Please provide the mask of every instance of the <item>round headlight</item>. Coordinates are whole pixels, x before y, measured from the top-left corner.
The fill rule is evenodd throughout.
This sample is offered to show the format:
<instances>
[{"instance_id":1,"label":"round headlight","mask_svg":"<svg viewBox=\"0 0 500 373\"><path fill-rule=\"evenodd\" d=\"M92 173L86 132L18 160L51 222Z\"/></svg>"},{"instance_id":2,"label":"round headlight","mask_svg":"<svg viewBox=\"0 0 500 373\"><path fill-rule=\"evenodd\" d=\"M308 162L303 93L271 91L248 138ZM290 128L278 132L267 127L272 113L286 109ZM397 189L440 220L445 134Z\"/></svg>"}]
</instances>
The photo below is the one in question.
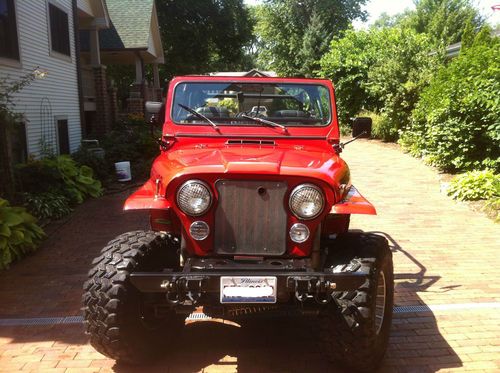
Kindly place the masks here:
<instances>
[{"instance_id":1,"label":"round headlight","mask_svg":"<svg viewBox=\"0 0 500 373\"><path fill-rule=\"evenodd\" d=\"M301 184L295 188L290 195L289 204L291 210L298 218L305 219L312 219L318 216L322 212L324 205L324 198L320 189L314 185L310 184Z\"/></svg>"},{"instance_id":2,"label":"round headlight","mask_svg":"<svg viewBox=\"0 0 500 373\"><path fill-rule=\"evenodd\" d=\"M212 201L212 197L210 189L204 182L197 180L190 180L181 185L177 193L177 203L180 209L185 213L192 216L198 216L204 214L209 208Z\"/></svg>"}]
</instances>

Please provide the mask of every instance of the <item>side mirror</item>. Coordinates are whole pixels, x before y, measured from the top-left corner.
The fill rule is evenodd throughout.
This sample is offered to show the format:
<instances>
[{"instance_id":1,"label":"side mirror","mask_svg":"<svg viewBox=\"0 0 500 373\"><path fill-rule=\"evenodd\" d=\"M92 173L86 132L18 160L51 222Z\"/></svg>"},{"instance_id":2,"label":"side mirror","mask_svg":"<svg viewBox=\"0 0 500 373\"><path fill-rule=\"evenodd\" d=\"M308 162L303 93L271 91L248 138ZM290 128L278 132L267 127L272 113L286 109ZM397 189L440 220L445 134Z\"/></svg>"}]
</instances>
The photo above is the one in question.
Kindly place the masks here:
<instances>
[{"instance_id":1,"label":"side mirror","mask_svg":"<svg viewBox=\"0 0 500 373\"><path fill-rule=\"evenodd\" d=\"M355 117L357 118L353 118L352 125L352 136L355 137L371 138L372 128L372 118L368 117Z\"/></svg>"},{"instance_id":2,"label":"side mirror","mask_svg":"<svg viewBox=\"0 0 500 373\"><path fill-rule=\"evenodd\" d=\"M146 118L149 123L155 125L159 124L158 119L161 115L161 111L163 104L162 102L147 101L145 104Z\"/></svg>"}]
</instances>

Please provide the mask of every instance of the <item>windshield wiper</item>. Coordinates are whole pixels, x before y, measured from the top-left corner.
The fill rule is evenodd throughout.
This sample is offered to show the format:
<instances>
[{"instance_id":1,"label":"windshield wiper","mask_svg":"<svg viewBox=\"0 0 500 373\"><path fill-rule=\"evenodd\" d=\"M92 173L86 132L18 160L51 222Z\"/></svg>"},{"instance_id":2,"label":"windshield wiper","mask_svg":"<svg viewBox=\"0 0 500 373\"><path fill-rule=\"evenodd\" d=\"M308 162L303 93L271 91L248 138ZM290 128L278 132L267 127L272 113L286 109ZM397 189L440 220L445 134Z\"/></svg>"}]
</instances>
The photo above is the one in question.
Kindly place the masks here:
<instances>
[{"instance_id":1,"label":"windshield wiper","mask_svg":"<svg viewBox=\"0 0 500 373\"><path fill-rule=\"evenodd\" d=\"M185 110L199 118L204 120L210 124L215 130L219 131L219 127L212 121L209 118L202 114L189 107L182 104L178 103L178 107L179 106Z\"/></svg>"},{"instance_id":2,"label":"windshield wiper","mask_svg":"<svg viewBox=\"0 0 500 373\"><path fill-rule=\"evenodd\" d=\"M273 127L279 128L283 130L284 132L288 132L286 126L267 120L257 117L252 117L245 114L243 115L241 115L241 117L252 120L259 123L267 125Z\"/></svg>"}]
</instances>

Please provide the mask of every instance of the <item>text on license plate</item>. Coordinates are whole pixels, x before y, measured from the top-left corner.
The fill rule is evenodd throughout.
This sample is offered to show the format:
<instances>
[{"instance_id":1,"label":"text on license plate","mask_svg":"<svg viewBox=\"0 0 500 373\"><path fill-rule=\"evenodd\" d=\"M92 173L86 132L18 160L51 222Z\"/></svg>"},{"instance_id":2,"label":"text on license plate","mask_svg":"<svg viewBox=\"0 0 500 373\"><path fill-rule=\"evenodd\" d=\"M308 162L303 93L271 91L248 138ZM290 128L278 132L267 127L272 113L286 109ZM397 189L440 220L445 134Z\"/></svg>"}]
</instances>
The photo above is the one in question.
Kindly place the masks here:
<instances>
[{"instance_id":1,"label":"text on license plate","mask_svg":"<svg viewBox=\"0 0 500 373\"><path fill-rule=\"evenodd\" d=\"M276 290L277 278L272 276L246 277L222 276L220 279L220 303L276 303Z\"/></svg>"}]
</instances>

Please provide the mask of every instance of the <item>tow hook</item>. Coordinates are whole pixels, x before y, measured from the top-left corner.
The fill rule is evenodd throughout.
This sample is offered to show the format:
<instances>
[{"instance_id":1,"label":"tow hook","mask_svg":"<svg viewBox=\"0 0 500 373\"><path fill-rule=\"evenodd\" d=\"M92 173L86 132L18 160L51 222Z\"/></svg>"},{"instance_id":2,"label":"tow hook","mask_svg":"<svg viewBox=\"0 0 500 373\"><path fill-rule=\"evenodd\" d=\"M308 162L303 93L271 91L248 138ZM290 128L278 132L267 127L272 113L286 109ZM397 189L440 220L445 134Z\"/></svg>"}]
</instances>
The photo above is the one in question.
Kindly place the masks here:
<instances>
[{"instance_id":1,"label":"tow hook","mask_svg":"<svg viewBox=\"0 0 500 373\"><path fill-rule=\"evenodd\" d=\"M183 277L175 279L171 281L167 280L161 283L160 287L167 290L166 293L166 299L170 304L175 305L186 300L186 298L190 301L192 305L197 304L202 294L203 283L206 277L202 276L193 276L191 277Z\"/></svg>"},{"instance_id":2,"label":"tow hook","mask_svg":"<svg viewBox=\"0 0 500 373\"><path fill-rule=\"evenodd\" d=\"M169 304L174 305L178 304L180 302L179 295L177 290L177 286L176 282L166 280L161 283L160 287L167 290L166 293L166 299Z\"/></svg>"},{"instance_id":3,"label":"tow hook","mask_svg":"<svg viewBox=\"0 0 500 373\"><path fill-rule=\"evenodd\" d=\"M288 288L295 291L295 297L299 302L303 303L309 298L314 298L315 301L320 304L326 304L330 302L332 298L331 295L336 288L336 283L323 280L325 279L314 277L289 277L287 283Z\"/></svg>"}]
</instances>

